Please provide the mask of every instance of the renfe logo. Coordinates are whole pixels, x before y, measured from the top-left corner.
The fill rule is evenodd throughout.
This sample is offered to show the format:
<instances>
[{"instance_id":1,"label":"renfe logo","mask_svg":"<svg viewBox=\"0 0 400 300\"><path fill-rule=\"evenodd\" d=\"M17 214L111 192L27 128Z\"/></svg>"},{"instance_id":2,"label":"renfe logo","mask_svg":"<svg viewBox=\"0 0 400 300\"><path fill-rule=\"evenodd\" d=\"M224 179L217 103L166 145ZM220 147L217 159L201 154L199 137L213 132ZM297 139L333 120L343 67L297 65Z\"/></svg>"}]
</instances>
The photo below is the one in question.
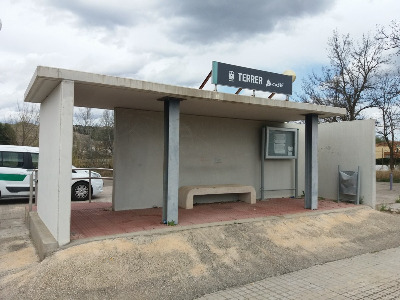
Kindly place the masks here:
<instances>
[{"instance_id":1,"label":"renfe logo","mask_svg":"<svg viewBox=\"0 0 400 300\"><path fill-rule=\"evenodd\" d=\"M292 95L292 78L291 76L274 73L231 65L214 61L212 69L212 83L240 88L255 90L265 91L273 93L279 93L288 95Z\"/></svg>"},{"instance_id":2,"label":"renfe logo","mask_svg":"<svg viewBox=\"0 0 400 300\"><path fill-rule=\"evenodd\" d=\"M229 71L229 81L234 81L234 71Z\"/></svg>"}]
</instances>

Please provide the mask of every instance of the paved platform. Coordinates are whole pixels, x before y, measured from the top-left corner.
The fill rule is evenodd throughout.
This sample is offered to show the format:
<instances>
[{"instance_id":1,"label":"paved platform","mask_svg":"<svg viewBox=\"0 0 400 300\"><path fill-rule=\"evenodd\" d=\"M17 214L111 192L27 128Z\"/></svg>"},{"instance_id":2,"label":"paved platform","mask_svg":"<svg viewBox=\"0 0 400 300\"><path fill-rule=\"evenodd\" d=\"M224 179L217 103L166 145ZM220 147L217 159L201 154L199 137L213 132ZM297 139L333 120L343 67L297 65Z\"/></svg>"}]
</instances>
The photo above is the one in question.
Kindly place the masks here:
<instances>
[{"instance_id":1,"label":"paved platform","mask_svg":"<svg viewBox=\"0 0 400 300\"><path fill-rule=\"evenodd\" d=\"M148 230L165 228L167 226L162 223L162 208L141 209L121 211L112 211L111 203L99 202L84 202L80 203L72 203L71 224L71 240L81 239L121 234ZM291 214L306 213L312 211L308 209L304 209L304 199L284 198L276 198L263 201L259 201L255 204L251 204L240 202L231 202L194 205L194 208L190 210L184 209L179 209L179 226L183 226L219 222L258 218L270 216L279 216ZM341 202L337 203L333 201L323 200L319 200L318 211L337 209L356 206L354 204Z\"/></svg>"},{"instance_id":2,"label":"paved platform","mask_svg":"<svg viewBox=\"0 0 400 300\"><path fill-rule=\"evenodd\" d=\"M85 202L72 202L71 227L71 240L75 240L82 239L135 232L165 228L165 225L161 223L162 215L162 208L155 208L114 212L111 208L111 203L112 185L108 184L103 194L91 203ZM195 205L193 210L179 209L179 226L210 223L263 217L268 216L279 216L283 215L310 212L310 210L304 209L304 199L284 198L276 198L258 202L252 205L243 202L205 204ZM382 204L393 203L399 198L400 188L400 184L393 184L393 189L389 191L389 183L381 182L377 182L377 207ZM354 206L354 204L324 200L318 201L320 211L340 208Z\"/></svg>"},{"instance_id":3,"label":"paved platform","mask_svg":"<svg viewBox=\"0 0 400 300\"><path fill-rule=\"evenodd\" d=\"M400 248L395 248L374 253L366 254L347 259L340 260L286 274L281 276L273 277L246 285L225 290L204 296L198 299L207 300L233 299L231 300L248 299L300 299L304 300L309 299L318 299L322 300L329 299L400 299Z\"/></svg>"}]
</instances>

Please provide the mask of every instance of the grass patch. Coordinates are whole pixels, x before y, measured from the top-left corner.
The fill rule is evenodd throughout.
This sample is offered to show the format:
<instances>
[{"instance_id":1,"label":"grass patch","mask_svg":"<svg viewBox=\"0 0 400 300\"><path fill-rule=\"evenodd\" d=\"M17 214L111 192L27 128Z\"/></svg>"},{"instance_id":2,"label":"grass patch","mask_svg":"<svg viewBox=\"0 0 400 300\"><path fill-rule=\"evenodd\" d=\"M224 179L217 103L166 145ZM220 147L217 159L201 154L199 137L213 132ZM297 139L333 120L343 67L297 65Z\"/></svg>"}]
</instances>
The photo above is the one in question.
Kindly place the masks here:
<instances>
[{"instance_id":1,"label":"grass patch","mask_svg":"<svg viewBox=\"0 0 400 300\"><path fill-rule=\"evenodd\" d=\"M390 171L376 171L376 181L379 182L389 182L390 180ZM393 182L396 183L400 183L400 171L398 170L394 170L393 173Z\"/></svg>"},{"instance_id":2,"label":"grass patch","mask_svg":"<svg viewBox=\"0 0 400 300\"><path fill-rule=\"evenodd\" d=\"M167 224L169 226L176 226L177 225L173 219L172 221L168 221Z\"/></svg>"}]
</instances>

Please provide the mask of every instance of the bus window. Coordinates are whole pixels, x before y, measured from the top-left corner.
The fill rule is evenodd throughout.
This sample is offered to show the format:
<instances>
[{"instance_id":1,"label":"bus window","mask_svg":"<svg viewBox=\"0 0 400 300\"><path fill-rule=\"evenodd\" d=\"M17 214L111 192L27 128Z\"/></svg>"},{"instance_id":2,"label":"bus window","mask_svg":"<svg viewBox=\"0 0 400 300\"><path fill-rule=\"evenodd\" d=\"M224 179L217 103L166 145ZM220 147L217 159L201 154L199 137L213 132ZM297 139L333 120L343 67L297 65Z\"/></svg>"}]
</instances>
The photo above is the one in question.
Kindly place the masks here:
<instances>
[{"instance_id":1,"label":"bus window","mask_svg":"<svg viewBox=\"0 0 400 300\"><path fill-rule=\"evenodd\" d=\"M2 151L2 162L1 166L3 167L16 168L23 168L24 164L23 157L23 153L21 152L8 152L4 151L3 153Z\"/></svg>"}]
</instances>

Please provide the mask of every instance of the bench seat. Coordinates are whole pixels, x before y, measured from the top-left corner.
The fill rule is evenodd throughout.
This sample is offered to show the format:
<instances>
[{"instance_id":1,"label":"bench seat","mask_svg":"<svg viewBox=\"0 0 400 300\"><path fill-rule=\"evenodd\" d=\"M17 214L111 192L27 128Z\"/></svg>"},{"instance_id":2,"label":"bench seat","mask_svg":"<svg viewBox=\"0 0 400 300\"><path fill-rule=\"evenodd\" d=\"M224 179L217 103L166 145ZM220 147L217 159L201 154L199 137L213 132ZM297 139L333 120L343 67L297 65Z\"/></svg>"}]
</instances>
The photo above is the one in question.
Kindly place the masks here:
<instances>
[{"instance_id":1,"label":"bench seat","mask_svg":"<svg viewBox=\"0 0 400 300\"><path fill-rule=\"evenodd\" d=\"M196 195L206 195L229 194L238 194L240 200L250 204L256 204L256 195L255 190L253 186L249 186L236 184L222 184L220 185L205 185L187 186L183 186L179 188L179 194L178 199L179 207L187 209L193 209L193 197Z\"/></svg>"}]
</instances>

